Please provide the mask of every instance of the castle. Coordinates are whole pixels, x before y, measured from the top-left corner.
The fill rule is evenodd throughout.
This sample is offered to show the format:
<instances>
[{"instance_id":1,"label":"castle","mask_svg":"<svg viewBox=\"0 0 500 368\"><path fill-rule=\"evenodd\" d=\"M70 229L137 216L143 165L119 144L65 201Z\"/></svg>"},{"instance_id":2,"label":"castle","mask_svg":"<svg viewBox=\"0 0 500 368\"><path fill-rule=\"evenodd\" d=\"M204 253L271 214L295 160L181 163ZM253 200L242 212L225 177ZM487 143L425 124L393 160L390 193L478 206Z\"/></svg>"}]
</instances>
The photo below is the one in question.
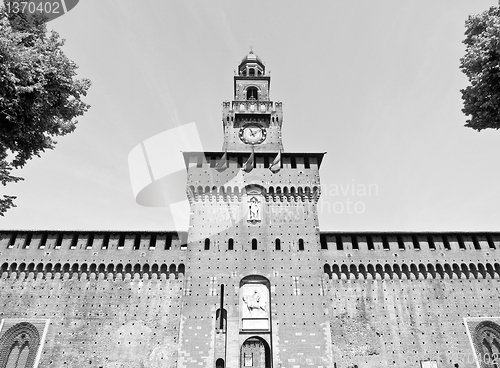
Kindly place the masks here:
<instances>
[{"instance_id":1,"label":"castle","mask_svg":"<svg viewBox=\"0 0 500 368\"><path fill-rule=\"evenodd\" d=\"M500 233L370 233L320 232L317 209L321 186L319 172L324 153L291 153L283 150L281 131L283 122L282 103L270 101L270 79L261 60L251 51L242 61L234 78L234 101L223 103L224 146L221 152L184 152L187 172L187 195L191 206L188 232L142 232L0 231L1 278L0 283L0 368L51 367L181 368L210 367L300 368L396 367L449 368L461 367L497 368L500 351L499 298L500 258Z\"/></svg>"}]
</instances>

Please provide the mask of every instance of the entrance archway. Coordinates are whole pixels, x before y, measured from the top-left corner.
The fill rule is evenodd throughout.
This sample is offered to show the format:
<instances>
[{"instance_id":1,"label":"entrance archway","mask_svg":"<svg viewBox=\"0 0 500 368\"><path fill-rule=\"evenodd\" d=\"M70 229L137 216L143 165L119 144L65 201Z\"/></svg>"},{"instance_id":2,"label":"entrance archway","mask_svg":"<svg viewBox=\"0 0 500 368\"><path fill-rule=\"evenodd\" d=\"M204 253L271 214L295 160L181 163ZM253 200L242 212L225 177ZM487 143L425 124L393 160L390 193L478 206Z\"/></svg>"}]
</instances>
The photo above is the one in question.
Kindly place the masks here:
<instances>
[{"instance_id":1,"label":"entrance archway","mask_svg":"<svg viewBox=\"0 0 500 368\"><path fill-rule=\"evenodd\" d=\"M240 368L271 368L271 358L270 349L268 344L265 340L257 336L253 336L245 340L241 347L240 356Z\"/></svg>"}]
</instances>

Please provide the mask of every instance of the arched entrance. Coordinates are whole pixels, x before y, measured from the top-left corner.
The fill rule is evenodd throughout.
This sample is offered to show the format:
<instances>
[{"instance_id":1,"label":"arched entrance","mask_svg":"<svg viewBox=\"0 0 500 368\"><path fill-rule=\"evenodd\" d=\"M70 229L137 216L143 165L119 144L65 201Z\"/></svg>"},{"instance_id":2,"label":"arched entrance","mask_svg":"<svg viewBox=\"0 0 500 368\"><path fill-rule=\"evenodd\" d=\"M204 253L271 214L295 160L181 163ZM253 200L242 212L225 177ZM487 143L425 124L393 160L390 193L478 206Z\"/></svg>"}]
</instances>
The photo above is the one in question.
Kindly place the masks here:
<instances>
[{"instance_id":1,"label":"arched entrance","mask_svg":"<svg viewBox=\"0 0 500 368\"><path fill-rule=\"evenodd\" d=\"M241 347L240 356L240 367L242 368L246 367L259 368L271 368L271 358L270 349L268 343L263 339L257 336L253 336L245 340Z\"/></svg>"}]
</instances>

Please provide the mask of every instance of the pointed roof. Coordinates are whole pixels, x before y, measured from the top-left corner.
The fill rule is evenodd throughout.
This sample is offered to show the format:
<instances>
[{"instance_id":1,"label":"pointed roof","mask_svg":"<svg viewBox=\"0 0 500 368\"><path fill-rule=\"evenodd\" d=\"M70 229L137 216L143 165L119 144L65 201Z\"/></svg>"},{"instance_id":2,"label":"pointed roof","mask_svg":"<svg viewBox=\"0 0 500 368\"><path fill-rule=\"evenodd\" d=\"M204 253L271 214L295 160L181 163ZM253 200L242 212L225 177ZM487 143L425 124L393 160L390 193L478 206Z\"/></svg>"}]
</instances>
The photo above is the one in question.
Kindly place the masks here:
<instances>
[{"instance_id":1,"label":"pointed roof","mask_svg":"<svg viewBox=\"0 0 500 368\"><path fill-rule=\"evenodd\" d=\"M254 50L250 50L250 51L242 60L238 68L240 69L246 64L256 64L260 65L264 70L265 68L265 67L263 63L260 59L253 51Z\"/></svg>"}]
</instances>

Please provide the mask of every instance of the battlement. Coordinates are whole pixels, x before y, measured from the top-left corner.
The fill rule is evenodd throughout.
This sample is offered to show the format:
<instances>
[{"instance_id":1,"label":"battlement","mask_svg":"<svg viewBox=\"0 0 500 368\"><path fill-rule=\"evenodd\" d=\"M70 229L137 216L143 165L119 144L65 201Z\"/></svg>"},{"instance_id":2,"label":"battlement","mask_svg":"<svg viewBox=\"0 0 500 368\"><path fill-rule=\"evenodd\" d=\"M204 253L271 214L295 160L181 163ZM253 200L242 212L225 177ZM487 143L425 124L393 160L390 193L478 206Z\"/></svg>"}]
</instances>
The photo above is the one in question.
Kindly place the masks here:
<instances>
[{"instance_id":1,"label":"battlement","mask_svg":"<svg viewBox=\"0 0 500 368\"><path fill-rule=\"evenodd\" d=\"M31 274L36 278L62 278L101 277L115 279L139 278L162 279L172 277L176 278L185 273L185 254L187 233L167 232L124 232L102 231L35 231L0 231L0 254L3 260L0 270L1 275L7 274L9 278L27 278Z\"/></svg>"},{"instance_id":2,"label":"battlement","mask_svg":"<svg viewBox=\"0 0 500 368\"><path fill-rule=\"evenodd\" d=\"M187 233L170 231L162 232L140 231L142 232L124 231L59 231L55 230L51 231L29 230L4 230L0 232L0 254L5 255L4 250L9 250L16 251L20 249L30 253L38 251L59 251L66 255L66 251L97 251L101 250L110 251L116 250L121 251L145 251L182 250L186 245Z\"/></svg>"},{"instance_id":3,"label":"battlement","mask_svg":"<svg viewBox=\"0 0 500 368\"><path fill-rule=\"evenodd\" d=\"M324 272L331 279L347 280L354 279L459 279L500 278L500 233L469 233L465 232L425 233L346 233L324 232L320 234L320 244L325 262L324 267Z\"/></svg>"},{"instance_id":4,"label":"battlement","mask_svg":"<svg viewBox=\"0 0 500 368\"><path fill-rule=\"evenodd\" d=\"M324 254L354 258L357 254L362 255L378 256L383 254L393 256L397 253L400 257L406 254L438 254L452 256L467 253L469 258L473 254L495 257L500 248L500 232L343 232L321 231L319 245ZM70 253L87 254L101 251L112 252L142 252L147 251L156 254L166 251L181 251L187 248L187 232L163 231L67 231L49 230L45 231L37 230L1 230L0 235L0 254L6 257L10 254L16 254L20 250L26 254L45 254L51 251L58 251L62 256ZM389 251L396 251L394 255Z\"/></svg>"},{"instance_id":5,"label":"battlement","mask_svg":"<svg viewBox=\"0 0 500 368\"><path fill-rule=\"evenodd\" d=\"M381 279L472 278L500 278L500 233L492 232L470 233L422 233L400 232L387 233L367 232L320 232L319 243L308 246L319 247L321 259L324 263L324 272L331 279ZM0 253L4 259L0 272L9 274L34 273L35 277L41 273L43 277L57 273L61 278L66 273L80 277L84 274L116 278L136 277L161 278L185 273L186 268L187 232L176 232L48 231L0 231ZM284 245L297 239L275 238L267 248L269 252L298 251ZM232 251L231 239L227 238L228 247L220 246L219 251ZM249 239L248 250L253 249ZM300 251L309 251L303 247ZM280 247L275 247L279 240Z\"/></svg>"},{"instance_id":6,"label":"battlement","mask_svg":"<svg viewBox=\"0 0 500 368\"><path fill-rule=\"evenodd\" d=\"M500 248L500 233L496 232L345 232L323 231L320 237L321 249L329 250L350 251L389 251L393 250L404 251L412 250L419 251L437 251L444 250L448 251L483 250L495 250Z\"/></svg>"}]
</instances>

